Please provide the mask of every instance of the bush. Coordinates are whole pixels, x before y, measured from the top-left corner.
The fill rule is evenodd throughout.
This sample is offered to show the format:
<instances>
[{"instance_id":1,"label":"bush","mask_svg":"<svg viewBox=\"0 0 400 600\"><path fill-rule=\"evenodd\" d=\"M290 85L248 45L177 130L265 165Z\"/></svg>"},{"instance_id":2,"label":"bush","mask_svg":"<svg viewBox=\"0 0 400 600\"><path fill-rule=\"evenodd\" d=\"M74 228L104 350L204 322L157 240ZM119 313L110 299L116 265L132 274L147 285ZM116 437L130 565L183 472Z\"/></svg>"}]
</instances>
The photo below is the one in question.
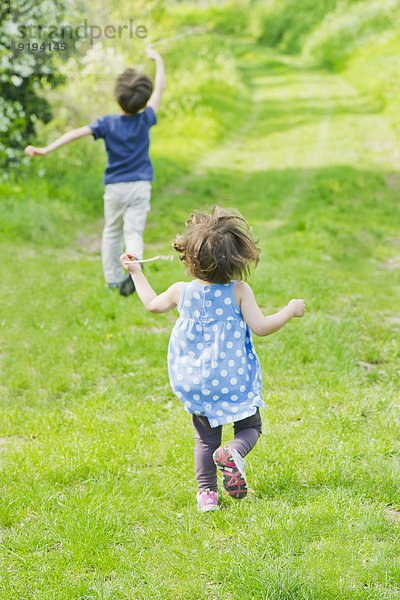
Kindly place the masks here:
<instances>
[{"instance_id":1,"label":"bush","mask_svg":"<svg viewBox=\"0 0 400 600\"><path fill-rule=\"evenodd\" d=\"M400 0L374 0L366 2L362 2L349 6L342 6L326 16L322 23L309 37L304 46L304 53L306 57L310 58L318 64L330 68L340 68L356 49L364 45L371 39L381 35L383 31L388 30L397 19L400 13Z\"/></svg>"}]
</instances>

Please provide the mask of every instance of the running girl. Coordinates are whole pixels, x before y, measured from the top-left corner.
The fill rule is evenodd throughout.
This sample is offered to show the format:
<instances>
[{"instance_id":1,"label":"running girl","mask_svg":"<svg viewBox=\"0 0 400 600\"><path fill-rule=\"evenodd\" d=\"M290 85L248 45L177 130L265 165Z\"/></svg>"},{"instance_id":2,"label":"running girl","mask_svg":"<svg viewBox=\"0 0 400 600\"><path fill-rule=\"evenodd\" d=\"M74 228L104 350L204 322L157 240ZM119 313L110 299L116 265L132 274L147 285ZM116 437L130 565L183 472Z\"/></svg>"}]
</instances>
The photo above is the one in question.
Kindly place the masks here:
<instances>
[{"instance_id":1,"label":"running girl","mask_svg":"<svg viewBox=\"0 0 400 600\"><path fill-rule=\"evenodd\" d=\"M285 308L270 316L264 316L249 285L243 281L249 273L250 263L258 264L260 251L252 238L248 224L240 215L215 207L210 213L196 212L187 219L185 232L175 238L174 247L181 255L181 259L194 279L190 282L176 282L158 296L152 289L134 256L126 253L121 256L121 262L130 273L140 299L148 310L155 313L164 313L178 307L179 317L171 333L168 352L168 370L172 389L191 415L195 433L194 463L198 487L197 500L199 512L218 509L217 466L222 474L224 487L230 496L239 500L247 495L247 486L243 459L255 445L261 432L260 407L265 406L262 396L261 367L253 345L251 332L259 336L266 336L280 329L294 317L303 317L305 310L304 300L292 299ZM234 424L234 437L228 445L221 447L222 424Z\"/></svg>"}]
</instances>

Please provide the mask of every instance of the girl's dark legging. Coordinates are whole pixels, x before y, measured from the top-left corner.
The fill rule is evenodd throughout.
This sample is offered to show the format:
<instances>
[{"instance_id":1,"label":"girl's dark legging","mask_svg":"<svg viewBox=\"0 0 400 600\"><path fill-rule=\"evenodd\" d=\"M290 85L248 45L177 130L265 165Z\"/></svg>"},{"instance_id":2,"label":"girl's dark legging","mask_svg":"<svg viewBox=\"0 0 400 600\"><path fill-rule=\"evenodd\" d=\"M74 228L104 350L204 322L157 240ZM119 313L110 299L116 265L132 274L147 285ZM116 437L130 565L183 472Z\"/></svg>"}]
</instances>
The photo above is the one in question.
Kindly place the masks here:
<instances>
[{"instance_id":1,"label":"girl's dark legging","mask_svg":"<svg viewBox=\"0 0 400 600\"><path fill-rule=\"evenodd\" d=\"M199 492L208 489L212 491L217 491L217 471L212 457L214 452L221 444L222 430L222 426L211 428L207 417L192 415L192 420L195 431L195 442L194 453L195 471ZM256 413L252 416L234 423L234 439L229 443L229 447L237 450L242 457L246 456L252 449L255 445L261 433L261 419L258 407Z\"/></svg>"}]
</instances>

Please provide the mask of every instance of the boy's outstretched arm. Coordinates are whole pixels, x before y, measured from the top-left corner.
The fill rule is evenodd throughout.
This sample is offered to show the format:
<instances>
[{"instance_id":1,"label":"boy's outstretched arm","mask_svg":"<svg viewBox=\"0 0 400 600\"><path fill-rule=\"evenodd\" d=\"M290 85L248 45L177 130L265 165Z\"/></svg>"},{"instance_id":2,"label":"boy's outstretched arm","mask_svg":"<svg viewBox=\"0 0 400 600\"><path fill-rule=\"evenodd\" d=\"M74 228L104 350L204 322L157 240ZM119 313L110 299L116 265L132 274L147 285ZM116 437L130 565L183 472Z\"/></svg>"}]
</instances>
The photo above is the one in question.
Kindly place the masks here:
<instances>
[{"instance_id":1,"label":"boy's outstretched arm","mask_svg":"<svg viewBox=\"0 0 400 600\"><path fill-rule=\"evenodd\" d=\"M92 129L88 126L83 126L83 127L72 130L64 134L59 138L47 146L42 148L30 145L25 148L25 153L29 156L43 156L56 149L71 142L86 136L93 134Z\"/></svg>"},{"instance_id":2,"label":"boy's outstretched arm","mask_svg":"<svg viewBox=\"0 0 400 600\"><path fill-rule=\"evenodd\" d=\"M236 282L234 293L236 301L241 309L243 317L253 333L259 336L265 336L277 331L289 322L293 317L303 317L305 310L305 304L303 299L292 299L283 309L272 315L264 316L255 299L253 292L248 284L244 282Z\"/></svg>"},{"instance_id":3,"label":"boy's outstretched arm","mask_svg":"<svg viewBox=\"0 0 400 600\"><path fill-rule=\"evenodd\" d=\"M164 292L159 295L155 293L141 269L140 263L135 263L132 255L124 253L120 258L122 264L129 272L135 285L136 291L140 299L144 305L150 312L157 313L164 313L173 310L179 303L183 282L178 282L173 284Z\"/></svg>"},{"instance_id":4,"label":"boy's outstretched arm","mask_svg":"<svg viewBox=\"0 0 400 600\"><path fill-rule=\"evenodd\" d=\"M151 106L151 107L155 113L157 112L161 102L163 92L164 92L166 81L164 65L162 57L152 48L148 48L146 51L149 59L155 61L156 65L156 71L154 89L152 94L148 102L147 101L147 106Z\"/></svg>"}]
</instances>

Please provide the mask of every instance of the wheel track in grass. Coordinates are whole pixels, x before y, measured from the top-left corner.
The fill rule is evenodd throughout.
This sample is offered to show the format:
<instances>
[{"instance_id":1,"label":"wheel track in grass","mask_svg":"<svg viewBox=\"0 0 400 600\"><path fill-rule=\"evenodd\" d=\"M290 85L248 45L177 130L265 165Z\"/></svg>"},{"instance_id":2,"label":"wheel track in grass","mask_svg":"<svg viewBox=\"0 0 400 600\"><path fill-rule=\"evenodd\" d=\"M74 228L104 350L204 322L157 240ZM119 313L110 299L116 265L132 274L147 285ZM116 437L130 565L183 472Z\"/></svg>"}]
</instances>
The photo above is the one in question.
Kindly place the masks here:
<instances>
[{"instance_id":1,"label":"wheel track in grass","mask_svg":"<svg viewBox=\"0 0 400 600\"><path fill-rule=\"evenodd\" d=\"M384 115L375 113L364 97L347 81L340 75L304 67L297 58L281 56L259 51L249 53L254 55L254 65L239 63L239 68L245 71L244 80L252 95L251 107L242 124L217 147L203 156L193 168L193 174L181 181L182 186L198 177L207 177L207 173L217 173L228 166L242 173L244 181L249 181L256 171L263 172L267 182L269 170L290 170L297 171L295 184L289 196L282 197L280 203L268 217L268 228L276 227L292 218L300 199L304 197L305 190L313 185L319 169L337 166L348 166L357 169L385 171L390 180L390 171L396 169L399 156L395 133ZM259 198L261 204L268 207L268 197Z\"/></svg>"}]
</instances>

